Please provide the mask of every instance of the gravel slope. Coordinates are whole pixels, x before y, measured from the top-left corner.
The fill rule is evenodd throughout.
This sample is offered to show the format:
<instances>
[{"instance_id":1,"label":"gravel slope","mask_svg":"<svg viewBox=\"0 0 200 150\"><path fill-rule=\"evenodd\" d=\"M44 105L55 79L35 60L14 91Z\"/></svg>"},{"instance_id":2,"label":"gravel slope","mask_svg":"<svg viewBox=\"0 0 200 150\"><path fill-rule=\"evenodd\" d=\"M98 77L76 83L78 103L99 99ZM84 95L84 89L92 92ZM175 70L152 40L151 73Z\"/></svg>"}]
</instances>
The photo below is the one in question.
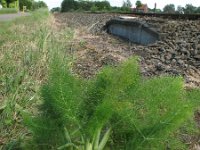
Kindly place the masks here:
<instances>
[{"instance_id":1,"label":"gravel slope","mask_svg":"<svg viewBox=\"0 0 200 150\"><path fill-rule=\"evenodd\" d=\"M140 59L141 73L147 77L170 74L175 76L180 75L184 77L187 88L200 87L200 20L176 20L157 18L137 18L137 20L141 21L156 29L162 36L161 40L153 44L146 46L139 45L125 41L113 36L109 35L102 30L107 21L114 17L119 16L116 14L92 14L70 13L66 13L64 14L56 14L55 17L58 28L69 27L74 28L76 32L75 39L73 46L73 50L76 56L76 63L74 63L74 71L78 74L86 78L93 76L100 69L105 65L116 65L120 62L125 60L130 57L137 55Z\"/></svg>"}]
</instances>

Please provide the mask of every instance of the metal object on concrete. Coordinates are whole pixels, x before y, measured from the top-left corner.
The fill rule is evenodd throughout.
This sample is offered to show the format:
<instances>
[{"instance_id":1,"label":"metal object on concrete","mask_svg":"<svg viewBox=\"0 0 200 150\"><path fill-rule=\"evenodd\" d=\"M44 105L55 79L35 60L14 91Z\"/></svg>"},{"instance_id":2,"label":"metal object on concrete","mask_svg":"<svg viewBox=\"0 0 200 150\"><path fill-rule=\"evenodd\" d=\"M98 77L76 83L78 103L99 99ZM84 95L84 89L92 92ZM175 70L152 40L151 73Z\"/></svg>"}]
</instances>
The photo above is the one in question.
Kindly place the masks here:
<instances>
[{"instance_id":1,"label":"metal object on concrete","mask_svg":"<svg viewBox=\"0 0 200 150\"><path fill-rule=\"evenodd\" d=\"M142 22L134 19L127 19L115 18L117 19L113 19L107 22L106 25L107 32L111 34L116 35L123 38L135 43L139 44L146 45L154 43L158 40L160 39L159 34L158 32L157 32L152 28L148 26L148 24Z\"/></svg>"}]
</instances>

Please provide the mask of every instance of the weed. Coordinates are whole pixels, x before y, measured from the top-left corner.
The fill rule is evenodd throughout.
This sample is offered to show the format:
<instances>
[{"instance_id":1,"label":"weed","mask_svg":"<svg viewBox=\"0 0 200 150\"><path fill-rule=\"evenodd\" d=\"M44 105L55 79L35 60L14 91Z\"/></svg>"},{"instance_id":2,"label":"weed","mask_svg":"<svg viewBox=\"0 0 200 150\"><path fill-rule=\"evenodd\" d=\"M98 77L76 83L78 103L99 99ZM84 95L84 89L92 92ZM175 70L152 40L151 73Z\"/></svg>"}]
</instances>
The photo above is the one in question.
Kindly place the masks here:
<instances>
[{"instance_id":1,"label":"weed","mask_svg":"<svg viewBox=\"0 0 200 150\"><path fill-rule=\"evenodd\" d=\"M88 81L80 79L73 75L59 57L55 57L52 64L48 81L42 88L42 97L44 102L41 107L41 114L35 117L26 116L26 122L33 134L33 139L32 144L38 149L86 149L98 149L98 147L113 147L113 149L164 149L168 143L169 136L180 127L182 123L192 116L192 107L186 98L183 86L183 79L179 77L162 77L145 80L140 77L138 66L135 58L125 62L116 68L105 67L95 78Z\"/></svg>"}]
</instances>

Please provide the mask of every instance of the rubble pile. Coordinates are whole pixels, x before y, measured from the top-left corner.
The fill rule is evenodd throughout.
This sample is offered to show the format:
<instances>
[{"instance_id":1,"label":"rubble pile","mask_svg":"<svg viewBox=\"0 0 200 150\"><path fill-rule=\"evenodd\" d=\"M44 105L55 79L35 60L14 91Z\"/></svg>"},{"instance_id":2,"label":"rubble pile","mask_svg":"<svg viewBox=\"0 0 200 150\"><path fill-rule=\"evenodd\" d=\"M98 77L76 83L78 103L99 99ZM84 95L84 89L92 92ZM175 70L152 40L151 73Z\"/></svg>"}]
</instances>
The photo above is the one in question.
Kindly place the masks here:
<instances>
[{"instance_id":1,"label":"rubble pile","mask_svg":"<svg viewBox=\"0 0 200 150\"><path fill-rule=\"evenodd\" d=\"M145 53L142 57L142 73L149 76L156 75L165 74L178 75L182 75L185 79L187 85L194 86L200 86L200 20L193 21L187 20L167 20L155 18L147 18L145 21L159 31L162 37L160 41L146 47L133 47L133 51L135 50L139 53L139 51L145 51Z\"/></svg>"},{"instance_id":2,"label":"rubble pile","mask_svg":"<svg viewBox=\"0 0 200 150\"><path fill-rule=\"evenodd\" d=\"M65 14L59 14L55 16L56 20L62 26L68 26L77 29L84 27L89 30L86 31L84 36L80 35L78 38L83 40L87 43L82 47L82 51L77 49L77 60L74 66L74 70L79 74L84 77L90 77L94 75L102 66L107 65L115 65L119 62L124 60L131 56L137 55L140 58L141 72L144 76L156 76L166 74L174 75L175 76L179 75L183 76L188 87L200 87L200 20L174 20L158 18L148 18L150 17L136 18L136 19L154 28L158 32L160 33L160 40L153 44L145 46L132 43L120 39L107 34L102 30L107 21L114 17L120 16L116 14L92 14L70 13Z\"/></svg>"},{"instance_id":3,"label":"rubble pile","mask_svg":"<svg viewBox=\"0 0 200 150\"><path fill-rule=\"evenodd\" d=\"M108 21L112 18L119 15L115 14L101 14L83 13L62 13L60 14L55 14L57 21L63 26L67 26L73 28L78 28L87 27L88 31L93 34L101 33L103 30L103 28L102 28L106 23Z\"/></svg>"}]
</instances>

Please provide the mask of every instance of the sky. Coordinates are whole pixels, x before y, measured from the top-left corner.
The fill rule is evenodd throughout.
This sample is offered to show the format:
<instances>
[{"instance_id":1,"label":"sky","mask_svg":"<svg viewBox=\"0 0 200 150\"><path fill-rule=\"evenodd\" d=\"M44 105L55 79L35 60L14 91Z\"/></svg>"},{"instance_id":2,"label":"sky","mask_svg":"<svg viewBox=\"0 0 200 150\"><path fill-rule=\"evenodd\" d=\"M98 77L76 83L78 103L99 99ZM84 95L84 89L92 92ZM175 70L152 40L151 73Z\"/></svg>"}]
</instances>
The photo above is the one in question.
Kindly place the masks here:
<instances>
[{"instance_id":1,"label":"sky","mask_svg":"<svg viewBox=\"0 0 200 150\"><path fill-rule=\"evenodd\" d=\"M185 6L187 4L191 4L195 6L200 6L200 0L142 0L140 1L144 4L147 4L149 8L154 8L155 3L157 3L157 8L159 8L163 9L164 6L168 4L175 4L176 7L180 5L181 6ZM60 7L61 3L64 0L42 0L47 4L50 9L54 7ZM112 6L122 6L123 0L106 0L109 1ZM133 6L135 5L136 0L130 0Z\"/></svg>"}]
</instances>

